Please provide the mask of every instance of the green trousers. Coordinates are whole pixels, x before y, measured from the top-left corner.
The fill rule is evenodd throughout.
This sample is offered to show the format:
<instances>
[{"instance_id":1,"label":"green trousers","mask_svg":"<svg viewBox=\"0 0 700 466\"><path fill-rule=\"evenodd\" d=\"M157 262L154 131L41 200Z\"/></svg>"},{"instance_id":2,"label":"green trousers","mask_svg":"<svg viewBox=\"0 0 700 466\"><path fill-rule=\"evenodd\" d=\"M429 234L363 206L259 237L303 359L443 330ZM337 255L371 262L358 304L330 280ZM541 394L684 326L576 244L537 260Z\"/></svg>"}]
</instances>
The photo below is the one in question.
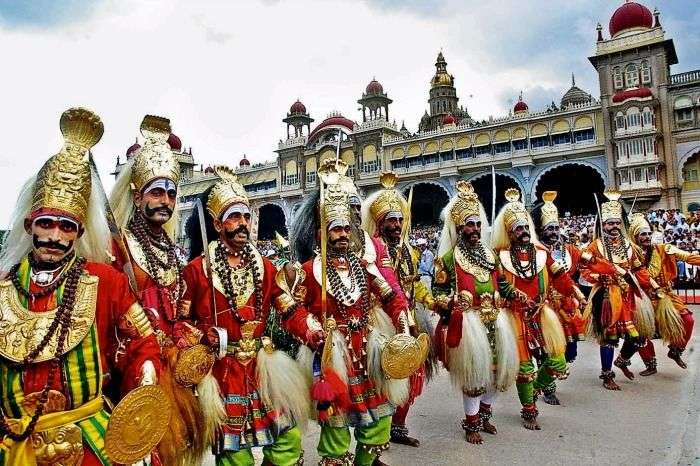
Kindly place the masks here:
<instances>
[{"instance_id":1,"label":"green trousers","mask_svg":"<svg viewBox=\"0 0 700 466\"><path fill-rule=\"evenodd\" d=\"M293 466L297 464L302 454L301 432L296 426L280 435L276 439L275 443L262 448L263 454L266 460L276 466ZM236 451L226 451L216 456L216 466L254 466L255 464L253 455L250 447Z\"/></svg>"},{"instance_id":2,"label":"green trousers","mask_svg":"<svg viewBox=\"0 0 700 466\"><path fill-rule=\"evenodd\" d=\"M566 369L566 364L565 356L547 357L539 369L535 380L527 382L518 382L516 385L520 401L522 405L528 405L533 403L534 397L534 390L544 389L550 387L555 383L555 379L548 369L549 368L557 372L563 373ZM532 378L535 372L535 366L532 360L521 362L519 372L519 380L523 379Z\"/></svg>"},{"instance_id":3,"label":"green trousers","mask_svg":"<svg viewBox=\"0 0 700 466\"><path fill-rule=\"evenodd\" d=\"M357 444L355 456L355 465L362 466L370 466L373 462L377 455L369 451L368 447L379 446L387 444L390 438L391 420L391 416L386 416L373 423L366 426L362 426L354 428L354 433ZM351 443L350 429L347 427L332 427L323 425L322 427L317 449L318 454L322 457L342 458L348 451Z\"/></svg>"}]
</instances>

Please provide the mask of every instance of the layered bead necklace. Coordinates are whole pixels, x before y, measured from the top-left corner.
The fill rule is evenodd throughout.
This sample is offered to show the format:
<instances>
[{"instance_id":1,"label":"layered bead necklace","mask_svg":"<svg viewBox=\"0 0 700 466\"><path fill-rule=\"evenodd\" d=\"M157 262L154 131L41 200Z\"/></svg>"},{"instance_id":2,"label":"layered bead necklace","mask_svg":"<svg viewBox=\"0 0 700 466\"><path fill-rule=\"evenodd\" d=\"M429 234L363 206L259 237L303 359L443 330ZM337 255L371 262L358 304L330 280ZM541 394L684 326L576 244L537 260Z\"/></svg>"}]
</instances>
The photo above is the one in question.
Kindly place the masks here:
<instances>
[{"instance_id":1,"label":"layered bead necklace","mask_svg":"<svg viewBox=\"0 0 700 466\"><path fill-rule=\"evenodd\" d=\"M491 272L496 269L495 259L493 262L488 259L485 248L480 240L477 245L473 247L468 246L465 240L460 239L458 246L462 254L469 263L473 266L481 268Z\"/></svg>"},{"instance_id":2,"label":"layered bead necklace","mask_svg":"<svg viewBox=\"0 0 700 466\"><path fill-rule=\"evenodd\" d=\"M536 252L534 245L531 243L523 245L511 245L510 254L511 262L518 275L522 278L529 279L533 278L537 275ZM520 257L520 253L525 253L527 256L527 261L525 265L522 264Z\"/></svg>"},{"instance_id":3,"label":"layered bead necklace","mask_svg":"<svg viewBox=\"0 0 700 466\"><path fill-rule=\"evenodd\" d=\"M229 252L229 250L223 242L218 241L215 250L213 263L214 269L220 280L224 289L224 293L233 316L241 325L248 321L239 315L237 301L238 295L237 290L245 290L247 285L248 274L252 274L255 301L253 305L255 316L253 320L262 321L262 304L263 300L262 291L262 274L253 258L252 246L248 243L244 246L243 250L235 254ZM234 267L229 264L228 259L229 254L240 257L240 263Z\"/></svg>"},{"instance_id":4,"label":"layered bead necklace","mask_svg":"<svg viewBox=\"0 0 700 466\"><path fill-rule=\"evenodd\" d=\"M327 268L329 285L335 299L338 311L341 316L347 323L349 329L353 331L361 330L366 327L369 321L369 310L368 287L365 273L358 258L354 254L334 255L332 253L327 256ZM336 269L332 264L332 258L344 258L349 264L349 268L350 288L346 287ZM350 317L348 314L348 303L352 304L352 296L358 288L361 295L358 300L358 305L361 312L361 317Z\"/></svg>"},{"instance_id":5,"label":"layered bead necklace","mask_svg":"<svg viewBox=\"0 0 700 466\"><path fill-rule=\"evenodd\" d=\"M182 265L178 257L177 248L168 235L163 231L157 234L152 231L141 211L137 209L129 223L129 229L134 235L146 258L147 273L152 277L159 291L158 295L159 315L164 316L168 315L164 312L165 305L161 291L169 287L161 282L159 275L160 271L174 270L176 275L176 288L170 292L171 298L176 304L175 320L181 315L182 307L181 293L184 288L184 281L182 275ZM156 249L166 253L166 261L161 260L155 251Z\"/></svg>"}]
</instances>

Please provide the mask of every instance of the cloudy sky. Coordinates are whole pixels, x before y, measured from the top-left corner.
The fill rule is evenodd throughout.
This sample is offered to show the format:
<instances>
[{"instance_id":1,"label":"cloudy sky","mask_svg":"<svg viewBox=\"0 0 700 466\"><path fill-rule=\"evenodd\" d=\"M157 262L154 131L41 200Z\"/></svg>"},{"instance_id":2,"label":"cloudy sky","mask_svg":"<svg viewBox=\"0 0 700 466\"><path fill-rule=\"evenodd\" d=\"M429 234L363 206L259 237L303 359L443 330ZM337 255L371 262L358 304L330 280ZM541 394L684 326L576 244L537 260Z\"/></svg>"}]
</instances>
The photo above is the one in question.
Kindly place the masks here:
<instances>
[{"instance_id":1,"label":"cloudy sky","mask_svg":"<svg viewBox=\"0 0 700 466\"><path fill-rule=\"evenodd\" d=\"M105 135L94 151L104 179L137 135L142 115L149 113L170 117L174 130L200 163L237 163L245 152L253 162L273 159L277 141L287 133L281 120L296 98L300 98L317 122L335 109L354 120L361 118L356 101L374 76L394 101L389 114L414 132L427 103L428 90L437 52L442 49L455 80L460 101L476 119L506 114L521 90L533 110L559 98L570 85L571 73L575 72L577 85L597 96L597 79L587 58L594 50L597 23L602 22L606 36L609 17L622 0L493 0L489 2L470 0L205 0L179 2L164 0L0 0L0 49L1 65L0 111L0 196L0 228L6 225L20 185L60 148L59 113L71 106L86 106L99 114L105 123ZM680 62L672 71L679 72L700 68L700 11L695 0L657 0L648 7L658 6L667 36L674 39Z\"/></svg>"}]
</instances>

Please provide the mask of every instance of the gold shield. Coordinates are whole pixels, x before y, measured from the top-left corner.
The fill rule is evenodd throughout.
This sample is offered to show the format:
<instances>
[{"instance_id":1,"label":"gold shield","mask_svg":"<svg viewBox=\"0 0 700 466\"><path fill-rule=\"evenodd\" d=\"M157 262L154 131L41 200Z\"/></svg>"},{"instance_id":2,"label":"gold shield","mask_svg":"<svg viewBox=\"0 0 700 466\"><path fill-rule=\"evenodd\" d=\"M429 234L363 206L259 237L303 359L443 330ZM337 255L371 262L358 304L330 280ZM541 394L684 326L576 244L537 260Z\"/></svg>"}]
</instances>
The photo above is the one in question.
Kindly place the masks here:
<instances>
[{"instance_id":1,"label":"gold shield","mask_svg":"<svg viewBox=\"0 0 700 466\"><path fill-rule=\"evenodd\" d=\"M169 425L171 414L171 406L163 390L156 385L147 385L135 389L130 392L120 401L111 414L105 438L105 451L110 460L116 463L130 464L145 458L156 446L160 441Z\"/></svg>"},{"instance_id":2,"label":"gold shield","mask_svg":"<svg viewBox=\"0 0 700 466\"><path fill-rule=\"evenodd\" d=\"M410 376L417 371L427 358L430 344L428 334L422 333L416 339L407 334L396 334L388 341L383 349L381 356L381 364L386 376L393 379L402 379Z\"/></svg>"},{"instance_id":3,"label":"gold shield","mask_svg":"<svg viewBox=\"0 0 700 466\"><path fill-rule=\"evenodd\" d=\"M174 375L176 382L185 387L189 387L198 384L205 377L212 367L215 361L215 357L211 350L201 343L181 351L175 366Z\"/></svg>"}]
</instances>

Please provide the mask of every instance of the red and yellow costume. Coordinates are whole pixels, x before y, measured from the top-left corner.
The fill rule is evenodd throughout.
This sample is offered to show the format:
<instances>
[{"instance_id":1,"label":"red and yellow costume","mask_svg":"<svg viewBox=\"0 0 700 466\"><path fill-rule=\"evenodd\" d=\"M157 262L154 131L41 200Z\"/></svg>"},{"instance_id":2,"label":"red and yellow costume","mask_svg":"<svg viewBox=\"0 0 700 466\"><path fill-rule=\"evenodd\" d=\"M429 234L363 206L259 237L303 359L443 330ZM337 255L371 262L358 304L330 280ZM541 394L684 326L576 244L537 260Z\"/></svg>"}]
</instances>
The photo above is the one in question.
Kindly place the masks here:
<instances>
[{"instance_id":1,"label":"red and yellow costume","mask_svg":"<svg viewBox=\"0 0 700 466\"><path fill-rule=\"evenodd\" d=\"M569 275L557 269L553 260L546 249L534 240L522 246L512 245L511 236L519 226L528 226L531 238L535 238L533 222L520 199L520 194L517 189L508 189L506 193L507 202L495 220L493 243L502 268L499 286L502 297L508 300L508 306L514 317L515 331L520 359L520 366L517 382L518 393L522 406L522 417L526 422L534 421L538 415L533 391L555 392L555 379L564 379L569 375L565 359L565 338L563 329L557 316L550 306L549 299L551 287L565 297L582 297ZM539 370L535 370L533 358L539 361Z\"/></svg>"},{"instance_id":2,"label":"red and yellow costume","mask_svg":"<svg viewBox=\"0 0 700 466\"><path fill-rule=\"evenodd\" d=\"M470 443L481 443L480 430L495 434L497 429L490 423L493 404L499 391L504 391L514 382L518 370L519 360L509 311L501 308L503 303L498 290L498 260L495 254L480 241L475 245L470 244L457 229L471 223L480 222L485 229L486 219L482 214L483 209L471 184L460 180L457 185L458 194L446 207L443 216L445 220L438 251L441 255L435 262L435 276L433 282L433 293L443 316L435 331L436 349L439 358L448 370L454 387L461 391L465 417L461 424Z\"/></svg>"},{"instance_id":3,"label":"red and yellow costume","mask_svg":"<svg viewBox=\"0 0 700 466\"><path fill-rule=\"evenodd\" d=\"M388 172L379 177L384 189L377 191L365 200L362 209L363 229L369 233L376 255L376 262L378 270L400 299L404 299L409 310L407 315L409 326L414 327L417 333L425 333L432 336L434 326L431 321L431 312L434 307L434 301L429 289L421 282L417 271L419 259L418 253L411 247L406 238L401 245L387 243L377 226L390 217L403 219L403 236L410 230L410 208L406 199L395 187L398 178L393 172ZM411 406L422 392L428 374L432 375L433 367L429 360L411 376L409 383L410 388L409 399L405 404L398 406L392 420L392 441L418 446L418 441L409 437L406 419ZM392 334L394 329L383 329L383 333Z\"/></svg>"},{"instance_id":4,"label":"red and yellow costume","mask_svg":"<svg viewBox=\"0 0 700 466\"><path fill-rule=\"evenodd\" d=\"M303 343L307 343L310 333L321 329L320 324L298 305L288 291L284 271L279 271L249 243L243 257L245 263L235 269L227 265L228 249L220 240L210 242L208 256L212 262L210 279L205 257L197 257L184 268L183 275L186 285L184 300L189 304L192 318L196 320L198 328L205 334L211 329L215 329L219 336L220 350L213 368L213 375L218 383L225 412L214 450L217 457L217 464L248 464L252 459L251 447L262 446L266 458L271 464L290 465L303 463L299 425L303 426L308 416L309 400L309 387L297 364L282 351L275 349L266 328L270 309L274 306L283 328ZM229 170L217 166L217 173L223 179L216 184L210 194L207 209L213 218L220 218L229 207L237 203L249 204L244 190ZM235 294L235 309L231 304Z\"/></svg>"},{"instance_id":5,"label":"red and yellow costume","mask_svg":"<svg viewBox=\"0 0 700 466\"><path fill-rule=\"evenodd\" d=\"M108 265L92 261L107 261L108 235L99 234L108 231L102 206L91 199L92 185L100 181L92 179L88 151L102 136L103 126L98 116L85 109L72 108L62 114L61 128L65 141L63 149L45 163L33 182L31 197L20 196L15 216L14 227L8 236L16 244L26 244L26 250L6 248L0 258L1 268L9 274L0 283L0 374L2 415L0 465L23 466L58 464L73 466L111 464L105 450L105 437L110 415L103 396L103 388L117 364L122 371L124 393L140 383L154 383L160 369L159 347L147 318L130 289L126 276ZM23 223L47 216L71 219L81 230L73 251L69 251L56 270L45 272L29 259L34 257ZM28 433L25 438L11 438L21 432Z\"/></svg>"},{"instance_id":6,"label":"red and yellow costume","mask_svg":"<svg viewBox=\"0 0 700 466\"><path fill-rule=\"evenodd\" d=\"M590 262L582 272L583 279L593 284L586 312L592 319L592 327L601 345L601 378L606 386L612 382L615 375L612 369L614 348L622 337L626 339L614 364L625 372L631 357L646 338L652 338L655 332L653 310L649 300L643 289L650 286L649 275L643 264L640 249L628 242L623 231L617 238L608 237L603 231L603 237L595 240L585 250L592 255ZM621 220L623 215L618 192L605 192L609 200L601 205L601 225L609 220Z\"/></svg>"},{"instance_id":7,"label":"red and yellow costume","mask_svg":"<svg viewBox=\"0 0 700 466\"><path fill-rule=\"evenodd\" d=\"M693 314L684 302L673 290L673 285L678 273L677 262L682 261L692 265L700 265L700 255L681 250L673 245L669 244L652 244L646 249L639 245L638 234L644 231L651 232L651 228L642 214L635 214L632 219L630 227L630 237L643 251L643 264L648 271L650 278L649 286L646 291L654 306L655 311L657 332L669 346L669 357L680 358L692 336L694 321ZM648 368L656 369L656 358L653 344L650 340L645 346L639 349L639 353Z\"/></svg>"},{"instance_id":8,"label":"red and yellow costume","mask_svg":"<svg viewBox=\"0 0 700 466\"><path fill-rule=\"evenodd\" d=\"M114 266L121 271L128 271L132 286L154 329L161 348L161 356L164 369L160 382L175 409L171 417L170 425L159 447L160 457L165 464L199 463L207 448L206 427L199 401L192 388L176 382L175 377L177 361L181 350L191 347L200 340L202 333L185 320L190 316L187 304L181 299L184 292L182 273L183 261L181 252L171 239L178 220L173 217L160 228L160 235L155 235L144 214L135 204L134 194L144 195L153 186L176 189L180 178L180 166L167 142L171 131L169 119L148 115L143 118L140 129L145 139L142 147L130 157L120 172L110 197L110 203L114 207L115 219L121 229L121 241L113 240Z\"/></svg>"}]
</instances>

